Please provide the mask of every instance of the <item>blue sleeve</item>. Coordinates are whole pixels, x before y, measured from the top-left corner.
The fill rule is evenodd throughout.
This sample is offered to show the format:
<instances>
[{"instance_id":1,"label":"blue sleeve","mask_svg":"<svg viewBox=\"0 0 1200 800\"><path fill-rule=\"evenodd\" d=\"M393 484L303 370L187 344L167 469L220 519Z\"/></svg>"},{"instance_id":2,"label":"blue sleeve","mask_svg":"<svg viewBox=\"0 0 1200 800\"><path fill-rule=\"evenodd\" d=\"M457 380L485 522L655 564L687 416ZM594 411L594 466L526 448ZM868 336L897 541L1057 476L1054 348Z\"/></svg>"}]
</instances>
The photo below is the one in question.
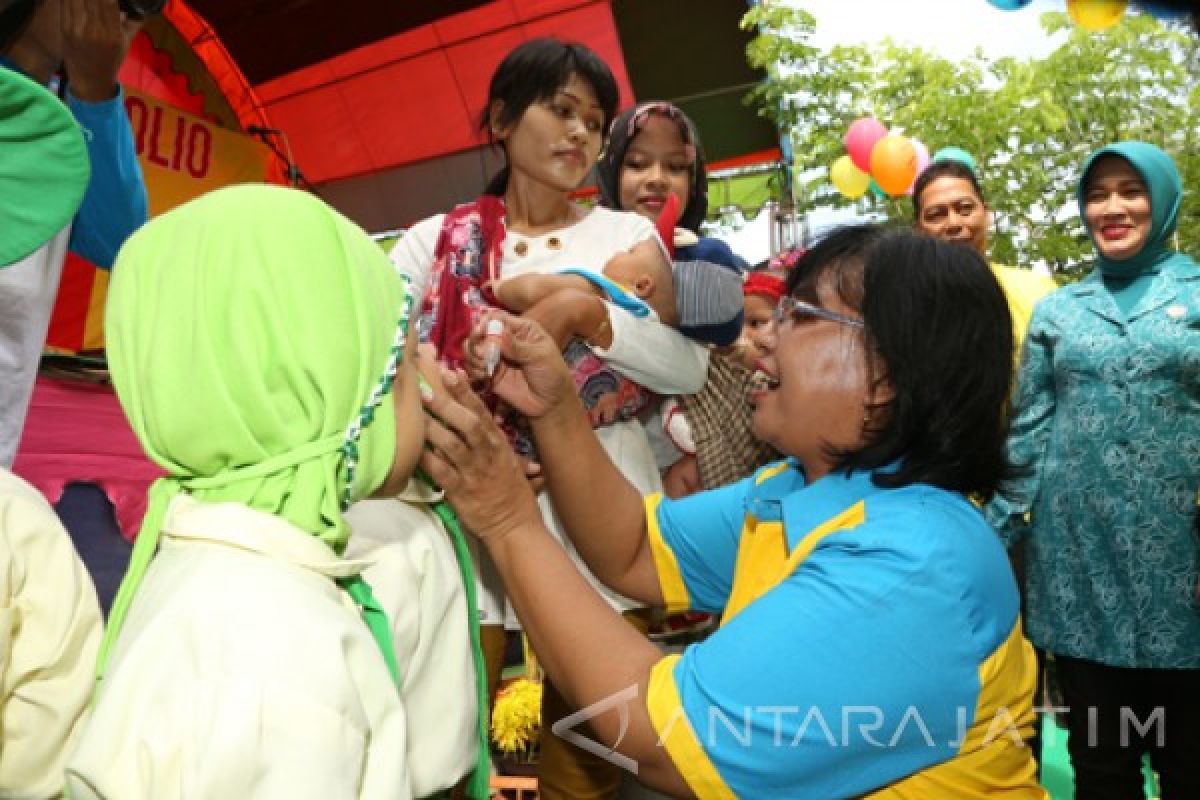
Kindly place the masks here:
<instances>
[{"instance_id":1,"label":"blue sleeve","mask_svg":"<svg viewBox=\"0 0 1200 800\"><path fill-rule=\"evenodd\" d=\"M673 500L663 499L652 507L648 527L653 548L664 547L670 557L656 559L660 582L668 606L718 613L725 608L731 591L735 565L746 513L747 500L759 484L786 469L786 463L766 466L754 475L736 483Z\"/></svg>"},{"instance_id":2,"label":"blue sleeve","mask_svg":"<svg viewBox=\"0 0 1200 800\"><path fill-rule=\"evenodd\" d=\"M602 274L595 271L572 267L559 269L559 274L575 275L584 278L603 291L607 300L637 317L648 317L651 309L645 302Z\"/></svg>"},{"instance_id":3,"label":"blue sleeve","mask_svg":"<svg viewBox=\"0 0 1200 800\"><path fill-rule=\"evenodd\" d=\"M91 177L71 232L69 249L103 269L110 269L121 245L148 218L148 199L129 121L124 109L122 89L113 99L99 103L87 103L72 96L68 90L66 103L83 130L91 167Z\"/></svg>"},{"instance_id":4,"label":"blue sleeve","mask_svg":"<svg viewBox=\"0 0 1200 800\"><path fill-rule=\"evenodd\" d=\"M672 670L675 695L694 736L732 797L856 797L956 756L965 727L974 725L980 696L980 664L1016 622L1016 590L997 597L973 596L956 575L961 553L944 547L945 536L932 533L940 515L920 509L825 538L790 577L752 603L706 640L687 649ZM995 548L993 561L1006 564L992 535L976 517L974 533ZM971 617L980 607L991 620L981 627ZM652 695L650 706L664 701Z\"/></svg>"},{"instance_id":5,"label":"blue sleeve","mask_svg":"<svg viewBox=\"0 0 1200 800\"><path fill-rule=\"evenodd\" d=\"M752 478L738 483L675 500L663 499L652 512L653 516L648 527L653 545L661 544L672 558L656 560L660 583L668 608L720 612L726 604L731 590L738 545L743 524L744 500Z\"/></svg>"},{"instance_id":6,"label":"blue sleeve","mask_svg":"<svg viewBox=\"0 0 1200 800\"><path fill-rule=\"evenodd\" d=\"M1036 306L1023 344L1015 394L1010 410L1011 418L1007 447L1008 458L1020 470L1015 478L1007 482L985 507L985 516L1007 546L1011 546L1025 534L1029 526L1028 517L1040 488L1046 452L1057 404L1054 373L1053 327L1046 318L1056 304L1053 300L1044 300Z\"/></svg>"}]
</instances>

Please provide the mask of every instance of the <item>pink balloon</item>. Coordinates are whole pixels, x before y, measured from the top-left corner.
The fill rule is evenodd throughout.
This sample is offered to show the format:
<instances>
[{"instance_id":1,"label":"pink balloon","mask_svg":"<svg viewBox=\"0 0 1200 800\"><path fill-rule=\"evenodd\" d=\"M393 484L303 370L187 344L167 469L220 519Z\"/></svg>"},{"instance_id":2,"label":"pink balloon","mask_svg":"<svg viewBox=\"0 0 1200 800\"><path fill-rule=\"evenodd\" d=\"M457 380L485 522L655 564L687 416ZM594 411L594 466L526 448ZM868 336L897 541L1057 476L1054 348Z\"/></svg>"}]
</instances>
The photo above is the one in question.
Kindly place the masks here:
<instances>
[{"instance_id":1,"label":"pink balloon","mask_svg":"<svg viewBox=\"0 0 1200 800\"><path fill-rule=\"evenodd\" d=\"M920 175L928 165L930 161L930 155L926 146L920 141L914 138L910 140L916 152L917 158L917 165L916 176ZM914 177L913 183L906 192L908 196L912 195L916 177Z\"/></svg>"},{"instance_id":2,"label":"pink balloon","mask_svg":"<svg viewBox=\"0 0 1200 800\"><path fill-rule=\"evenodd\" d=\"M845 136L844 141L848 154L855 165L863 172L870 172L870 158L872 150L877 142L887 135L887 128L875 118L865 117L857 120L851 124Z\"/></svg>"}]
</instances>

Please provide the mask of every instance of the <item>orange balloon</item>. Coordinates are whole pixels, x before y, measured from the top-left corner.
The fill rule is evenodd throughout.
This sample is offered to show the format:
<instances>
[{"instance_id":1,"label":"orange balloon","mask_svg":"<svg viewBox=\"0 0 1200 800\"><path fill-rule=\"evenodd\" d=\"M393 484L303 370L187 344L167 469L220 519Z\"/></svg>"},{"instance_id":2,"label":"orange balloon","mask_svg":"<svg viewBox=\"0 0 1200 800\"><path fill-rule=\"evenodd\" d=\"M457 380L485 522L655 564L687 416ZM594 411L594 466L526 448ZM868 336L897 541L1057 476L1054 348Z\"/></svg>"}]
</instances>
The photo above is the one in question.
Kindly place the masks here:
<instances>
[{"instance_id":1,"label":"orange balloon","mask_svg":"<svg viewBox=\"0 0 1200 800\"><path fill-rule=\"evenodd\" d=\"M900 135L890 134L877 142L871 152L870 163L872 176L883 191L892 196L904 194L911 185L916 176L918 165L918 156L915 148L910 140Z\"/></svg>"},{"instance_id":2,"label":"orange balloon","mask_svg":"<svg viewBox=\"0 0 1200 800\"><path fill-rule=\"evenodd\" d=\"M1078 27L1091 32L1098 32L1106 29L1119 22L1128 4L1127 0L1068 0L1067 5L1068 14Z\"/></svg>"}]
</instances>

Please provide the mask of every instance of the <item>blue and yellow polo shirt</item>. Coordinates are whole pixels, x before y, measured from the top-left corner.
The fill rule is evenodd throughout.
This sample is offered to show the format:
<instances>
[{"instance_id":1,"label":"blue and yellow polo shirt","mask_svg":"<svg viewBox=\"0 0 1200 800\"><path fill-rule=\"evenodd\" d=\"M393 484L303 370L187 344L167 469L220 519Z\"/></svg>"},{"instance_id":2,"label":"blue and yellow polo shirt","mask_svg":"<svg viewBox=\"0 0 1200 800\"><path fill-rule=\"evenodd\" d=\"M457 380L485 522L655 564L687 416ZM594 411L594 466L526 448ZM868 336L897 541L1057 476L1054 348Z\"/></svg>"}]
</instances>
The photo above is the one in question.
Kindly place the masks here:
<instances>
[{"instance_id":1,"label":"blue and yellow polo shirt","mask_svg":"<svg viewBox=\"0 0 1200 800\"><path fill-rule=\"evenodd\" d=\"M706 640L658 662L651 675L646 703L653 723L679 771L699 798L820 798L1044 798L1030 750L1022 742L1032 734L1036 659L1020 628L1018 592L1002 544L976 508L961 495L925 485L881 490L866 473L831 474L808 486L795 462L771 464L741 483L674 501L655 495L646 499L649 535L663 595L669 607L722 613L721 627Z\"/></svg>"}]
</instances>

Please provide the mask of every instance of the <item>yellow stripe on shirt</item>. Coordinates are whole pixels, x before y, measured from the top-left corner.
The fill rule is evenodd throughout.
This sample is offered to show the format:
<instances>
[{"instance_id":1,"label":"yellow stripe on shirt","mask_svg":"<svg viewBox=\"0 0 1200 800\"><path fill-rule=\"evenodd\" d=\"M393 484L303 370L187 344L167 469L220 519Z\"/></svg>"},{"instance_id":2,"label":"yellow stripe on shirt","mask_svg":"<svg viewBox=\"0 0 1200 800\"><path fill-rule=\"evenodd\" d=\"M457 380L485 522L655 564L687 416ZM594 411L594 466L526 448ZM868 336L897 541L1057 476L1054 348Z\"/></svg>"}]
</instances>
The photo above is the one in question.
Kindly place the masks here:
<instances>
[{"instance_id":1,"label":"yellow stripe on shirt","mask_svg":"<svg viewBox=\"0 0 1200 800\"><path fill-rule=\"evenodd\" d=\"M657 510L663 499L661 492L644 497L647 532L662 595L668 612L684 611L690 609L690 599L675 555L664 539L658 523Z\"/></svg>"},{"instance_id":2,"label":"yellow stripe on shirt","mask_svg":"<svg viewBox=\"0 0 1200 800\"><path fill-rule=\"evenodd\" d=\"M680 659L680 655L670 655L663 658L653 667L647 689L647 707L651 721L658 735L660 745L665 746L672 761L687 784L700 800L737 800L736 796L724 782L701 745L683 708L673 676L674 667Z\"/></svg>"},{"instance_id":3,"label":"yellow stripe on shirt","mask_svg":"<svg viewBox=\"0 0 1200 800\"><path fill-rule=\"evenodd\" d=\"M786 460L775 464L764 467L754 480L755 485L760 485L772 478L785 472L790 468L791 464Z\"/></svg>"}]
</instances>

